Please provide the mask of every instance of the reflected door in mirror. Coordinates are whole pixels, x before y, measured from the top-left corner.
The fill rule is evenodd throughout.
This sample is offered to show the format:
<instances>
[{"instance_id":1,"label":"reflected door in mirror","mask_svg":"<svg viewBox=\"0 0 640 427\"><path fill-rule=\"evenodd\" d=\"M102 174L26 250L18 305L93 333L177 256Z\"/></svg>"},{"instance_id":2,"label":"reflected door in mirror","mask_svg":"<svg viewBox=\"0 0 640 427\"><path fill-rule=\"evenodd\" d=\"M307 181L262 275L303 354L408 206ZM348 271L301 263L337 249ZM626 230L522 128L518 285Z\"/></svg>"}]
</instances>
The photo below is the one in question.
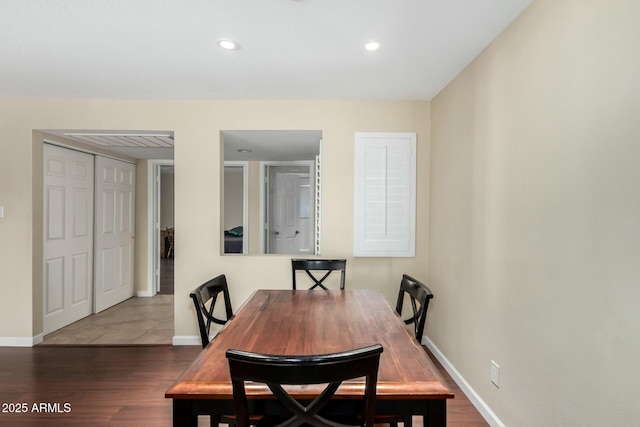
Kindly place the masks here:
<instances>
[{"instance_id":1,"label":"reflected door in mirror","mask_svg":"<svg viewBox=\"0 0 640 427\"><path fill-rule=\"evenodd\" d=\"M267 253L274 254L287 254L312 253L313 242L311 236L312 219L309 214L313 211L313 199L310 195L310 166L268 166L268 204Z\"/></svg>"}]
</instances>

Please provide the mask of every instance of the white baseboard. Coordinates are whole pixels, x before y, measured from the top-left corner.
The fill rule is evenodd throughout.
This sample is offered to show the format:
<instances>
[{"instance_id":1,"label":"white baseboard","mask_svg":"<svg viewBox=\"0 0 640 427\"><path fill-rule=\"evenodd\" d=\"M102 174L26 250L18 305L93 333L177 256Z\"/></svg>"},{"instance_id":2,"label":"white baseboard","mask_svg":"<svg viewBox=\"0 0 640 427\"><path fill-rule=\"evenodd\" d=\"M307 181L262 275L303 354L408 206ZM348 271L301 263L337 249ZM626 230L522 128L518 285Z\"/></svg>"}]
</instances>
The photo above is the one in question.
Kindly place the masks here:
<instances>
[{"instance_id":1,"label":"white baseboard","mask_svg":"<svg viewBox=\"0 0 640 427\"><path fill-rule=\"evenodd\" d=\"M42 342L43 340L43 334L39 334L33 337L0 337L0 347L32 347Z\"/></svg>"},{"instance_id":2,"label":"white baseboard","mask_svg":"<svg viewBox=\"0 0 640 427\"><path fill-rule=\"evenodd\" d=\"M145 291L137 291L136 293L136 297L152 297L156 294L148 290L143 290Z\"/></svg>"},{"instance_id":3,"label":"white baseboard","mask_svg":"<svg viewBox=\"0 0 640 427\"><path fill-rule=\"evenodd\" d=\"M175 346L188 346L195 345L200 346L202 345L201 338L198 336L174 336L172 340L172 344Z\"/></svg>"},{"instance_id":4,"label":"white baseboard","mask_svg":"<svg viewBox=\"0 0 640 427\"><path fill-rule=\"evenodd\" d=\"M34 337L33 338L33 344L34 346L43 342L43 336L45 336L41 333L42 334L39 334Z\"/></svg>"},{"instance_id":5,"label":"white baseboard","mask_svg":"<svg viewBox=\"0 0 640 427\"><path fill-rule=\"evenodd\" d=\"M423 337L423 343L432 353L443 366L463 392L469 399L474 406L488 423L493 427L506 427L497 416L475 391L450 362L428 337Z\"/></svg>"}]
</instances>

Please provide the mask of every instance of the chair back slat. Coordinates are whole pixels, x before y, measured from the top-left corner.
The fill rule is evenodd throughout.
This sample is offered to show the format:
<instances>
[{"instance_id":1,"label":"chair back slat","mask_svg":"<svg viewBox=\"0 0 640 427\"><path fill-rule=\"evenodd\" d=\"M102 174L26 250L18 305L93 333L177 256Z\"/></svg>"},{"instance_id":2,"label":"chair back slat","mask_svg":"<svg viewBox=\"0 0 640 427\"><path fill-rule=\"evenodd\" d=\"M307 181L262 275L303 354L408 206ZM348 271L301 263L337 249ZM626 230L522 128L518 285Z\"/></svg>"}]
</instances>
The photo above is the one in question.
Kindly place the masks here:
<instances>
[{"instance_id":1,"label":"chair back slat","mask_svg":"<svg viewBox=\"0 0 640 427\"><path fill-rule=\"evenodd\" d=\"M203 348L209 343L210 328L212 323L223 325L233 317L233 312L227 282L224 274L212 279L194 289L190 294L194 304ZM226 319L221 319L213 315L218 297L222 293L224 302Z\"/></svg>"},{"instance_id":2,"label":"chair back slat","mask_svg":"<svg viewBox=\"0 0 640 427\"><path fill-rule=\"evenodd\" d=\"M413 324L414 328L415 338L421 343L424 330L429 302L433 297L432 292L424 284L410 276L405 274L402 278L398 295L396 306L396 312L402 317L403 306L405 294L409 294L413 315L404 321L406 325Z\"/></svg>"},{"instance_id":3,"label":"chair back slat","mask_svg":"<svg viewBox=\"0 0 640 427\"><path fill-rule=\"evenodd\" d=\"M297 287L296 274L299 271L304 271L313 282L313 285L308 289L314 289L318 287L325 290L328 289L323 282L330 276L332 272L337 271L341 272L340 283L340 290L345 290L345 283L346 261L345 259L292 259L292 284L294 291ZM312 273L312 271L325 271L326 273L320 278Z\"/></svg>"}]
</instances>

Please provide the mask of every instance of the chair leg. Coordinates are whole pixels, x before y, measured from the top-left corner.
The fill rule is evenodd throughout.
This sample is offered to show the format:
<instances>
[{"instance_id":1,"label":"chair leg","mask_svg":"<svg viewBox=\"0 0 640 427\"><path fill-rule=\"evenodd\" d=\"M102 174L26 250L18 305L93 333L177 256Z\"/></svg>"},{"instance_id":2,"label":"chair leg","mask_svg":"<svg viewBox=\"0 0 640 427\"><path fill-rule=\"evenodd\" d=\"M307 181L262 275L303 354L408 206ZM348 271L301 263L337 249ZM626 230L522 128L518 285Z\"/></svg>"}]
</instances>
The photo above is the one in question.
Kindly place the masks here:
<instances>
[{"instance_id":1,"label":"chair leg","mask_svg":"<svg viewBox=\"0 0 640 427\"><path fill-rule=\"evenodd\" d=\"M210 427L219 427L220 423L220 417L217 415L210 415Z\"/></svg>"}]
</instances>

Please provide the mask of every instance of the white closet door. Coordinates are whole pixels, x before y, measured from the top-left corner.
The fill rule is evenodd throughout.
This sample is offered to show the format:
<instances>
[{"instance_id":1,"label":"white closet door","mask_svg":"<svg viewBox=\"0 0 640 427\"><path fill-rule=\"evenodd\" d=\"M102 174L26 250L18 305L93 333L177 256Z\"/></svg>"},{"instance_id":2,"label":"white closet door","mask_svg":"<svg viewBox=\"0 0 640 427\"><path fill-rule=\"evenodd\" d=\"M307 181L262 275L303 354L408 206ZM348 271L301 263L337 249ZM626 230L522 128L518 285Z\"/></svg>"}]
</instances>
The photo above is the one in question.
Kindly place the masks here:
<instances>
[{"instance_id":1,"label":"white closet door","mask_svg":"<svg viewBox=\"0 0 640 427\"><path fill-rule=\"evenodd\" d=\"M93 308L93 258L94 156L44 143L44 301L43 333L47 334L85 317L91 315Z\"/></svg>"},{"instance_id":2,"label":"white closet door","mask_svg":"<svg viewBox=\"0 0 640 427\"><path fill-rule=\"evenodd\" d=\"M133 277L134 271L135 177L135 165L129 163L103 157L96 156L96 222L95 245L96 249L95 262L95 313L99 312L129 298L134 295L134 286Z\"/></svg>"}]
</instances>

